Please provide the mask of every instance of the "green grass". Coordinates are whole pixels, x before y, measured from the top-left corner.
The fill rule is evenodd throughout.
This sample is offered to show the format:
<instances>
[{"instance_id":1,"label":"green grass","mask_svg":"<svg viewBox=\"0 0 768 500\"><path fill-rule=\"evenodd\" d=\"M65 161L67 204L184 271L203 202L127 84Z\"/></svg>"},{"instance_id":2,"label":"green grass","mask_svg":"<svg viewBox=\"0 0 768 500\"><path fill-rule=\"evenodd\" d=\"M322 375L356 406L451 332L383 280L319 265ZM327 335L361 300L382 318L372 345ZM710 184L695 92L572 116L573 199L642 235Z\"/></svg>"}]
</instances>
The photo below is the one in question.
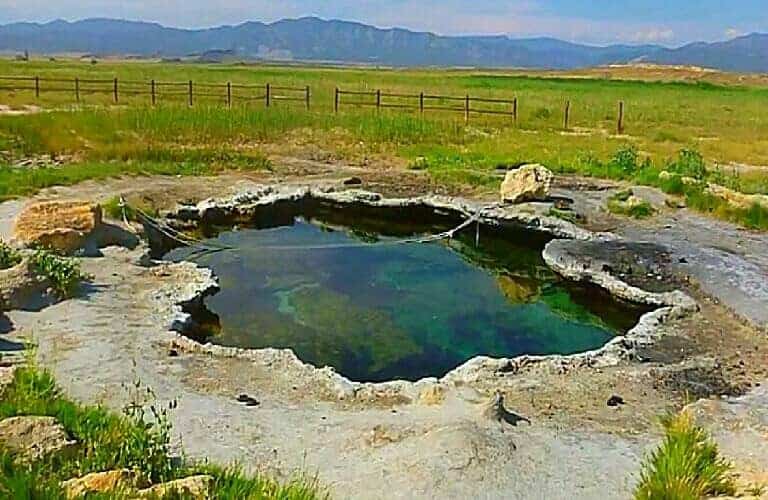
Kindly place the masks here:
<instances>
[{"instance_id":1,"label":"green grass","mask_svg":"<svg viewBox=\"0 0 768 500\"><path fill-rule=\"evenodd\" d=\"M632 190L624 190L614 195L608 200L607 207L610 213L627 216L638 219L646 218L652 216L655 211L648 201L642 200L634 204L625 203L632 198L633 194Z\"/></svg>"},{"instance_id":2,"label":"green grass","mask_svg":"<svg viewBox=\"0 0 768 500\"><path fill-rule=\"evenodd\" d=\"M168 163L164 162L123 162L89 161L69 166L32 169L23 169L0 166L0 200L33 194L39 190L47 187L59 185L71 185L90 179L100 180L112 177L127 176L167 175L172 176L197 176L214 175L226 170L225 166L207 163L193 162ZM264 163L259 163L255 168L262 169Z\"/></svg>"},{"instance_id":3,"label":"green grass","mask_svg":"<svg viewBox=\"0 0 768 500\"><path fill-rule=\"evenodd\" d=\"M0 401L0 419L16 416L38 415L55 417L78 444L75 449L63 455L54 455L30 464L21 463L9 450L0 449L0 498L32 498L51 499L64 498L59 485L60 481L90 473L123 468L132 470L145 482L156 483L199 474L211 474L214 478L213 497L225 499L264 499L307 500L326 497L317 487L316 481L298 479L283 485L267 477L248 475L238 468L225 468L188 463L177 467L169 456L170 427L168 418L171 405L167 407L150 406L147 410L143 400L137 400L127 408L124 415L113 414L104 408L80 405L71 401L64 396L49 373L33 367L17 369L12 385L6 388ZM137 383L132 389L135 394L148 394L148 390ZM102 498L115 498L111 495Z\"/></svg>"},{"instance_id":4,"label":"green grass","mask_svg":"<svg viewBox=\"0 0 768 500\"><path fill-rule=\"evenodd\" d=\"M29 194L43 187L126 174L210 175L231 168L247 170L273 168L262 152L291 154L308 145L353 162L374 157L394 157L429 175L434 183L472 187L489 192L498 188L504 169L525 163L541 163L556 172L622 180L661 187L666 191L699 199L682 184L682 176L718 183L745 193L768 193L768 169L713 168L731 162L768 166L768 138L759 132L768 128L768 115L762 112L768 88L702 83L621 81L598 78L556 78L498 71L493 73L459 70L377 70L362 68L297 67L150 63L101 61L95 65L70 60L18 62L0 60L0 74L22 74L61 78L114 78L138 81L183 81L312 86L312 110L280 101L267 110L259 101L246 105L241 101L229 110L214 99L197 101L191 109L181 97L175 101L162 99L156 108L149 107L147 98L126 96L119 106L110 105L110 95L88 95L81 107L71 108L72 94L43 91L39 104L57 109L51 112L25 116L0 116L0 147L13 159L49 154L70 156L76 162L67 167L21 171L0 165L0 199ZM335 86L352 90L382 89L394 92L426 92L484 97L518 97L519 117L517 123L504 116L474 116L467 127L461 113L427 112L424 117L408 111L357 109L342 105L341 113L333 114L333 90ZM740 212L694 199L690 206L751 228L765 229L764 214L760 208ZM617 101L626 102L626 135L614 136ZM31 92L3 93L0 99L15 105L35 102ZM571 133L562 133L562 107L566 99L571 100ZM664 170L678 175L662 181L657 175Z\"/></svg>"},{"instance_id":5,"label":"green grass","mask_svg":"<svg viewBox=\"0 0 768 500\"><path fill-rule=\"evenodd\" d=\"M635 493L636 500L698 500L704 497L722 495L734 495L735 488L731 464L719 455L718 447L704 430L696 426L690 413L683 412L663 420L666 432L663 444L644 461L639 484Z\"/></svg>"}]
</instances>

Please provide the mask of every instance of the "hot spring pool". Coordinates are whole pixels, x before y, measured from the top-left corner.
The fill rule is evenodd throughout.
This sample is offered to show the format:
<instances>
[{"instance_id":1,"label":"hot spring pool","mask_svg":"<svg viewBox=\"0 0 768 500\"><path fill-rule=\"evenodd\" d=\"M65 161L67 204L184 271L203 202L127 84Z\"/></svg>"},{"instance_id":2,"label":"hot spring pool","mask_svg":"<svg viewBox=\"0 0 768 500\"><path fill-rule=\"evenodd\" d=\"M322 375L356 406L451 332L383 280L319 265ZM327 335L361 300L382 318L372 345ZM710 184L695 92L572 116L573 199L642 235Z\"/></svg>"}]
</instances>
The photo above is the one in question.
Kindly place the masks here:
<instances>
[{"instance_id":1,"label":"hot spring pool","mask_svg":"<svg viewBox=\"0 0 768 500\"><path fill-rule=\"evenodd\" d=\"M238 249L196 256L188 247L171 251L165 258L176 261L194 257L195 262L212 268L220 280L221 292L206 299L208 323L215 323L207 340L221 345L251 348L290 348L304 361L320 367L330 365L352 380L371 382L441 376L474 356L511 357L523 354L571 354L597 348L634 326L645 309L616 300L597 287L569 282L560 278L545 265L540 253L548 239L536 232L481 227L479 245L475 247L475 227L469 228L452 240L426 244L394 244L394 240L407 236L436 233L457 226L457 219L427 210L413 212L343 208L318 205L282 208L239 227L203 228L206 238Z\"/></svg>"}]
</instances>

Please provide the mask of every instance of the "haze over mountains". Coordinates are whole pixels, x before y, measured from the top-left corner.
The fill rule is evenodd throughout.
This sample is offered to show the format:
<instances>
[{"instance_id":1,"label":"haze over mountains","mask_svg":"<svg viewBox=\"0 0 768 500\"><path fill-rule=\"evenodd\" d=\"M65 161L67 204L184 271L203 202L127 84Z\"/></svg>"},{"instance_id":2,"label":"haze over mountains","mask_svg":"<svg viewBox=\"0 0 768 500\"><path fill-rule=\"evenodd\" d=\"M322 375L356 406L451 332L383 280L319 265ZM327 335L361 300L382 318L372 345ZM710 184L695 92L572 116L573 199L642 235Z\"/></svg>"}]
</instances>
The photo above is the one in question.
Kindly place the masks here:
<instances>
[{"instance_id":1,"label":"haze over mountains","mask_svg":"<svg viewBox=\"0 0 768 500\"><path fill-rule=\"evenodd\" d=\"M364 24L307 17L283 20L273 23L249 22L239 25L196 30L171 28L152 23L106 19L89 19L75 22L57 21L44 24L17 23L0 26L0 51L9 51L51 54L64 53L85 53L99 55L128 55L148 57L172 57L201 56L206 59L252 59L347 62L402 66L454 66L570 69L591 66L637 62L704 66L728 71L751 72L768 72L768 34L753 34L722 42L689 44L675 49L654 45L617 45L600 47L577 44L550 38L515 39L505 36L444 36L401 29L381 29Z\"/></svg>"}]
</instances>

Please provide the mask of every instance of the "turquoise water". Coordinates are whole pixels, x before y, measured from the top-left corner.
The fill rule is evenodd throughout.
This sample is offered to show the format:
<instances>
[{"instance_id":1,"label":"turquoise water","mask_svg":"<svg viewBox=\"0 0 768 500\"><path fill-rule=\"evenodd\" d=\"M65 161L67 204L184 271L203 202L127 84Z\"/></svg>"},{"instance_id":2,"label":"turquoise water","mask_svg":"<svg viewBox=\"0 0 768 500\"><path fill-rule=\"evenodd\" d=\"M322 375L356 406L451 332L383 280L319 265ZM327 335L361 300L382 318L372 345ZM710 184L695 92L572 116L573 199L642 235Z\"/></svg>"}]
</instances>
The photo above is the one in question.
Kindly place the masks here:
<instances>
[{"instance_id":1,"label":"turquoise water","mask_svg":"<svg viewBox=\"0 0 768 500\"><path fill-rule=\"evenodd\" d=\"M477 248L474 227L450 242L423 244L390 244L395 237L439 231L454 225L456 221L422 222L411 227L397 220L321 210L306 217L291 215L282 217L281 226L268 229L210 230L211 240L239 249L199 256L196 262L213 268L220 280L221 292L207 299L207 307L219 318L221 330L209 340L226 346L291 348L303 360L318 366L329 365L355 381L414 380L428 376L441 376L476 355L508 357L524 354L569 354L597 348L634 325L644 311L615 300L597 288L561 281L544 263L539 253L547 240L531 232L500 233L483 226ZM165 257L176 261L190 256L187 248L173 251Z\"/></svg>"}]
</instances>

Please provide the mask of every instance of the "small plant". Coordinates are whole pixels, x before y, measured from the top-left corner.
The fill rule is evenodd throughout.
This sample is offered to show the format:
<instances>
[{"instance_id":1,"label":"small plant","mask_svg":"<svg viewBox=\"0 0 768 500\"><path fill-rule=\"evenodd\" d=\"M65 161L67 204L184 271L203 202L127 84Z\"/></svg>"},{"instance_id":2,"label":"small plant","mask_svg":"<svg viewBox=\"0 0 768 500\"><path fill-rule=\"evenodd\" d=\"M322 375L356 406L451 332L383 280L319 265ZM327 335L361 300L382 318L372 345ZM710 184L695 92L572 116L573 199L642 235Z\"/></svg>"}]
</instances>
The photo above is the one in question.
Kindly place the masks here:
<instances>
[{"instance_id":1,"label":"small plant","mask_svg":"<svg viewBox=\"0 0 768 500\"><path fill-rule=\"evenodd\" d=\"M0 270L11 268L21 262L21 257L19 253L4 242L0 241Z\"/></svg>"},{"instance_id":2,"label":"small plant","mask_svg":"<svg viewBox=\"0 0 768 500\"><path fill-rule=\"evenodd\" d=\"M616 152L609 162L609 165L620 172L626 177L631 177L640 171L651 167L651 161L648 157L641 161L639 152L635 146L631 145L620 149Z\"/></svg>"},{"instance_id":3,"label":"small plant","mask_svg":"<svg viewBox=\"0 0 768 500\"><path fill-rule=\"evenodd\" d=\"M79 262L74 259L61 256L49 250L39 249L32 254L31 261L37 271L51 282L53 288L58 295L63 298L68 298L74 295L80 283L89 277L82 272Z\"/></svg>"},{"instance_id":4,"label":"small plant","mask_svg":"<svg viewBox=\"0 0 768 500\"><path fill-rule=\"evenodd\" d=\"M552 207L547 214L550 217L554 217L575 224L581 222L581 218L577 213L570 210L564 210Z\"/></svg>"},{"instance_id":5,"label":"small plant","mask_svg":"<svg viewBox=\"0 0 768 500\"><path fill-rule=\"evenodd\" d=\"M538 107L533 113L533 117L537 119L542 119L542 120L550 118L552 114L550 110L548 108L544 107Z\"/></svg>"},{"instance_id":6,"label":"small plant","mask_svg":"<svg viewBox=\"0 0 768 500\"><path fill-rule=\"evenodd\" d=\"M677 159L667 165L667 170L685 176L691 177L697 180L701 181L705 179L707 175L706 165L702 155L698 151L689 149L684 149L680 151Z\"/></svg>"},{"instance_id":7,"label":"small plant","mask_svg":"<svg viewBox=\"0 0 768 500\"><path fill-rule=\"evenodd\" d=\"M159 217L159 210L148 203L139 203L132 201L131 203L127 203L125 210L125 217L130 221L135 221L139 220L137 209L154 218ZM102 208L105 214L110 218L117 220L122 220L123 216L123 208L120 203L120 196L115 196L102 204Z\"/></svg>"},{"instance_id":8,"label":"small plant","mask_svg":"<svg viewBox=\"0 0 768 500\"><path fill-rule=\"evenodd\" d=\"M417 158L411 162L407 167L411 170L427 170L430 164L428 159L422 156Z\"/></svg>"},{"instance_id":9,"label":"small plant","mask_svg":"<svg viewBox=\"0 0 768 500\"><path fill-rule=\"evenodd\" d=\"M609 211L614 214L623 215L639 219L650 217L656 212L649 202L633 195L633 191L628 189L619 192L614 195L608 200L607 207Z\"/></svg>"},{"instance_id":10,"label":"small plant","mask_svg":"<svg viewBox=\"0 0 768 500\"><path fill-rule=\"evenodd\" d=\"M691 413L685 411L662 420L666 433L662 445L647 458L643 465L639 484L634 496L638 500L697 500L706 496L731 495L735 494L735 484L731 473L732 465L720 456L717 445L703 429L695 425Z\"/></svg>"}]
</instances>

